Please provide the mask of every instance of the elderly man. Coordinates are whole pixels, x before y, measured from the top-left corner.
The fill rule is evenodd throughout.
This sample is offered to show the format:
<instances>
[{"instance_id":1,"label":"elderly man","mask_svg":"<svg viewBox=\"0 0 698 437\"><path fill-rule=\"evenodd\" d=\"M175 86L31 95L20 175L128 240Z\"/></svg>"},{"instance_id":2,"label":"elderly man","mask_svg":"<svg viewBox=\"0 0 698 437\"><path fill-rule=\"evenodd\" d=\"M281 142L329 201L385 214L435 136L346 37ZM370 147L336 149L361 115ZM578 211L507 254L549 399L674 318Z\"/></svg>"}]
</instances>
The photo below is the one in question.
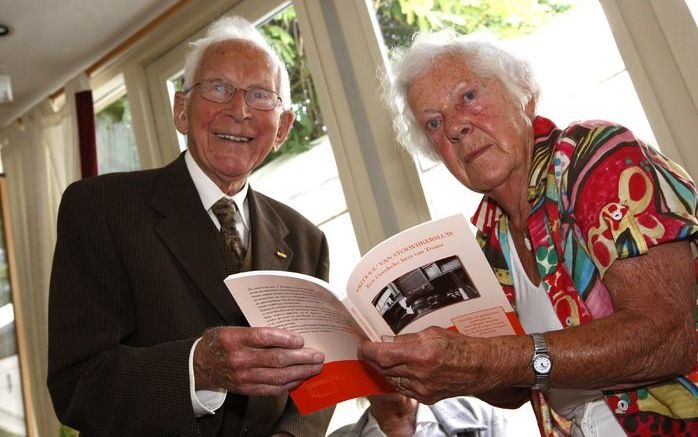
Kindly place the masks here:
<instances>
[{"instance_id":1,"label":"elderly man","mask_svg":"<svg viewBox=\"0 0 698 437\"><path fill-rule=\"evenodd\" d=\"M185 65L185 90L176 94L174 109L175 126L188 137L188 151L163 169L108 175L75 183L66 190L60 208L49 304L49 368L48 383L57 414L64 423L81 431L81 435L261 435L324 436L331 410L301 418L287 392L321 371L324 354L303 346L303 337L281 329L250 328L222 281L227 274L254 269L288 270L326 278L328 271L327 241L321 231L292 209L250 189L246 179L271 151L283 145L293 124L288 74L276 54L251 24L237 17L222 19L212 25L207 36L193 43Z\"/></svg>"}]
</instances>

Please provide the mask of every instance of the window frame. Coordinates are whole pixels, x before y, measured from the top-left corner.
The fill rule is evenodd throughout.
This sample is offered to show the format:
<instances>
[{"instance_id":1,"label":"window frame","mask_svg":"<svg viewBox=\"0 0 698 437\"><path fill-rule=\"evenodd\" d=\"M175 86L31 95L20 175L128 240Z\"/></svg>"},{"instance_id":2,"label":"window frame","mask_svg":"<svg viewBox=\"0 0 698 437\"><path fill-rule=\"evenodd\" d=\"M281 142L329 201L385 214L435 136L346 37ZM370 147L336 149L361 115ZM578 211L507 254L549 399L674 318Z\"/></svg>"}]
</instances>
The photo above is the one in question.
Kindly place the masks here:
<instances>
[{"instance_id":1,"label":"window frame","mask_svg":"<svg viewBox=\"0 0 698 437\"><path fill-rule=\"evenodd\" d=\"M238 14L258 23L292 2L296 10L310 65L335 156L343 189L360 249L363 254L380 241L412 225L431 218L414 160L398 148L393 137L391 122L378 97L379 82L376 71L385 69L386 57L370 0L242 0L231 6L229 0L212 0L208 2L192 2L182 13L147 36L132 51L97 74L93 83L115 74L122 74L127 88L142 168L161 167L179 154L165 80L181 69L186 42L199 35L209 21L222 14ZM698 158L692 150L692 144L698 135L698 61L687 52L698 45L698 32L684 1L640 0L600 0L622 57L662 151L698 178Z\"/></svg>"}]
</instances>

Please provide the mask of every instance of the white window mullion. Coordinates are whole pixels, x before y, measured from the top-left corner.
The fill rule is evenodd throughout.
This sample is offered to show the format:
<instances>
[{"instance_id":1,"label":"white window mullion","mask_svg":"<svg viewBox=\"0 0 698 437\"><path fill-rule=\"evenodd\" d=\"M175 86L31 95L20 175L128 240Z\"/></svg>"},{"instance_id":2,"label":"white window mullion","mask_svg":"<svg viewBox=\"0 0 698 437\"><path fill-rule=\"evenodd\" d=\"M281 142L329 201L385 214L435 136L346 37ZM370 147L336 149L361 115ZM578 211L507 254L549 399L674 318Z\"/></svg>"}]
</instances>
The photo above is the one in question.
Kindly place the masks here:
<instances>
[{"instance_id":1,"label":"white window mullion","mask_svg":"<svg viewBox=\"0 0 698 437\"><path fill-rule=\"evenodd\" d=\"M372 10L365 0L293 0L299 23L306 46L310 65L336 159L339 173L359 246L363 253L382 240L406 228L429 218L428 208L413 160L395 144L390 115L379 99L380 82L376 71L384 67L384 58Z\"/></svg>"},{"instance_id":2,"label":"white window mullion","mask_svg":"<svg viewBox=\"0 0 698 437\"><path fill-rule=\"evenodd\" d=\"M694 179L698 177L698 155L695 150L698 133L698 109L695 98L698 80L695 51L698 46L698 31L683 0L601 0L620 52L662 151L685 168ZM677 45L677 39L684 39Z\"/></svg>"}]
</instances>

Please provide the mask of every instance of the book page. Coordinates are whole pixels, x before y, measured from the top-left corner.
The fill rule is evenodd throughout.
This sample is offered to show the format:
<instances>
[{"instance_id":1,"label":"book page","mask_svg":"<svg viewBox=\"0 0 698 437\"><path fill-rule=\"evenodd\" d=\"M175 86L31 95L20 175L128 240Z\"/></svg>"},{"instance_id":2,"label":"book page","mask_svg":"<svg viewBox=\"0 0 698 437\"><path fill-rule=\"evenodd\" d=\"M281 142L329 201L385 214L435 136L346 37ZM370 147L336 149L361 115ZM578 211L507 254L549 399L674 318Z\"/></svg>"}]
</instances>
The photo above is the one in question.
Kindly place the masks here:
<instances>
[{"instance_id":1,"label":"book page","mask_svg":"<svg viewBox=\"0 0 698 437\"><path fill-rule=\"evenodd\" d=\"M303 415L348 399L392 390L391 386L357 359L357 351L361 340L365 336L348 311L332 292L328 283L306 275L281 271L253 271L230 275L224 282L252 327L275 327L290 330L303 336L305 341L304 345L325 352L325 361L322 372L291 392L291 396Z\"/></svg>"},{"instance_id":2,"label":"book page","mask_svg":"<svg viewBox=\"0 0 698 437\"><path fill-rule=\"evenodd\" d=\"M291 330L303 336L307 347L317 348L325 353L326 361L334 361L344 359L357 359L356 348L364 335L347 310L332 292L327 283L318 279L290 272L274 271L252 271L229 276L225 282L251 326L268 326Z\"/></svg>"},{"instance_id":3,"label":"book page","mask_svg":"<svg viewBox=\"0 0 698 437\"><path fill-rule=\"evenodd\" d=\"M455 330L466 335L483 337L519 334L523 331L510 304L479 247L466 219L462 213L418 225L394 236L377 245L362 258L350 277L347 287L347 296L362 315L373 331L385 335L395 335L420 331L433 325Z\"/></svg>"}]
</instances>

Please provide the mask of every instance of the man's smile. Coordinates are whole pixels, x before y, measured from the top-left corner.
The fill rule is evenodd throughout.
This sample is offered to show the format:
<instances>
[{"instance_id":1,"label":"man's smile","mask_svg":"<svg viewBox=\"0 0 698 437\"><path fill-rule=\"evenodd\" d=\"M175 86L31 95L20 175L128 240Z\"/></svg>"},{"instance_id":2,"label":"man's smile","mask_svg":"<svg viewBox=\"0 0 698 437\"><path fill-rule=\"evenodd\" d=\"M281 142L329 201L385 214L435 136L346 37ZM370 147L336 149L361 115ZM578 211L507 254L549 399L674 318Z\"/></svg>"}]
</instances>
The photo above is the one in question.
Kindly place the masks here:
<instances>
[{"instance_id":1,"label":"man's smile","mask_svg":"<svg viewBox=\"0 0 698 437\"><path fill-rule=\"evenodd\" d=\"M227 141L242 142L246 143L252 141L251 137L232 135L228 134L218 133L214 135L219 138Z\"/></svg>"}]
</instances>

